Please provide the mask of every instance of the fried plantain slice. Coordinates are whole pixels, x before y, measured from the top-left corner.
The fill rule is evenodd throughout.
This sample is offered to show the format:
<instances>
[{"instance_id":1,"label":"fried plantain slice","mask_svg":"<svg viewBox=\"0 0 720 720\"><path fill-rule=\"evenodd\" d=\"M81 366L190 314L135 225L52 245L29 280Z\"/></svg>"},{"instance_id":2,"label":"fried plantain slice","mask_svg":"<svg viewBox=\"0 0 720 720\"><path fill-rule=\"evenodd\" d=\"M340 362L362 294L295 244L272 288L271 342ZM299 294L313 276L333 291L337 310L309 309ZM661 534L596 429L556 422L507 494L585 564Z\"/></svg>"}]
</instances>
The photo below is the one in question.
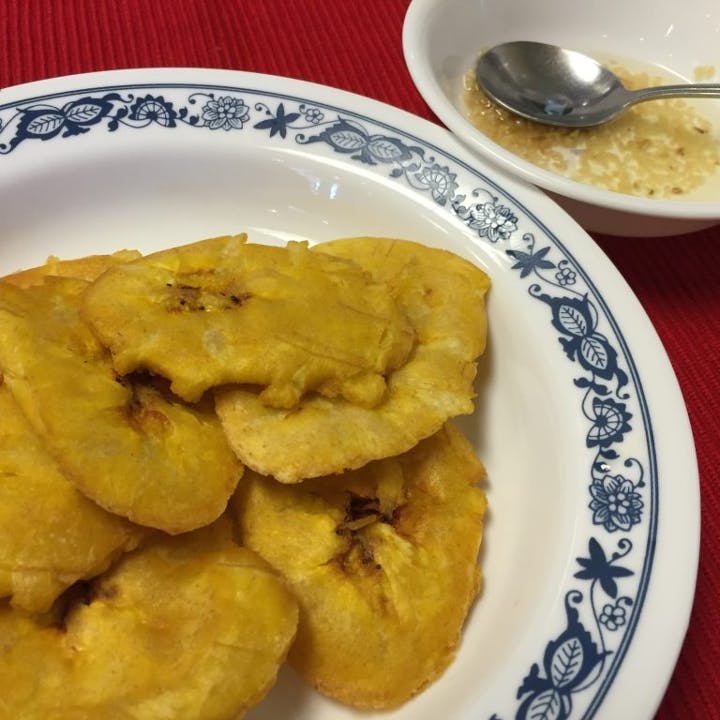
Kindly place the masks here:
<instances>
[{"instance_id":1,"label":"fried plantain slice","mask_svg":"<svg viewBox=\"0 0 720 720\"><path fill-rule=\"evenodd\" d=\"M249 471L234 497L241 541L261 555L286 578L300 605L300 625L288 661L307 681L323 693L358 708L387 708L399 705L437 678L454 658L464 621L479 587L478 551L481 539L486 500L477 483L485 473L466 439L450 424L400 457L377 461L338 477L318 478L291 487Z\"/></svg>"},{"instance_id":2,"label":"fried plantain slice","mask_svg":"<svg viewBox=\"0 0 720 720\"><path fill-rule=\"evenodd\" d=\"M126 517L135 522L176 534L209 524L222 513L243 469L228 445L210 402L190 407L162 390L154 382L116 378L109 355L79 316L80 301L88 283L75 279L48 277L42 285L22 290L0 282L0 367L6 382L39 437L62 471L84 494L109 511Z\"/></svg>"},{"instance_id":3,"label":"fried plantain slice","mask_svg":"<svg viewBox=\"0 0 720 720\"><path fill-rule=\"evenodd\" d=\"M92 255L75 259L61 259L55 256L49 256L44 265L16 272L0 279L18 287L25 288L43 283L45 277L50 276L68 277L92 281L113 265L125 263L140 257L141 255L138 251L125 249L111 254L101 255Z\"/></svg>"},{"instance_id":4,"label":"fried plantain slice","mask_svg":"<svg viewBox=\"0 0 720 720\"><path fill-rule=\"evenodd\" d=\"M385 392L384 373L404 363L414 342L411 326L382 285L374 282L351 261L310 252L304 243L289 242L285 248L246 243L246 235L216 238L164 251L112 268L94 283L84 300L84 315L102 342L111 350L115 369L121 374L144 368L169 379L174 393L194 403L208 388L228 383L247 383L262 386L261 401L272 406L290 408L310 389L331 396L340 395L369 406L377 404Z\"/></svg>"},{"instance_id":5,"label":"fried plantain slice","mask_svg":"<svg viewBox=\"0 0 720 720\"><path fill-rule=\"evenodd\" d=\"M118 555L135 548L145 534L145 530L101 508L84 496L62 474L34 432L6 386L0 383L0 597L10 597L13 606L34 613L46 612L61 592L79 579L91 578L103 572Z\"/></svg>"},{"instance_id":6,"label":"fried plantain slice","mask_svg":"<svg viewBox=\"0 0 720 720\"><path fill-rule=\"evenodd\" d=\"M176 537L163 539L125 556L114 569L90 585L86 598L71 605L63 626L44 626L18 612L0 608L0 716L20 720L86 720L90 718L148 720L234 720L262 699L273 683L296 631L297 603L276 574L254 553L233 543L226 532L218 532L214 526Z\"/></svg>"},{"instance_id":7,"label":"fried plantain slice","mask_svg":"<svg viewBox=\"0 0 720 720\"><path fill-rule=\"evenodd\" d=\"M62 716L59 704L44 715L44 709L36 705L39 697L51 693L53 688L59 694L55 678L65 678L69 671L69 663L64 654L58 651L57 631L49 628L23 612L11 609L9 605L0 603L0 664L2 668L0 675L0 717L16 720L59 720Z\"/></svg>"},{"instance_id":8,"label":"fried plantain slice","mask_svg":"<svg viewBox=\"0 0 720 720\"><path fill-rule=\"evenodd\" d=\"M231 444L244 463L258 472L287 483L356 468L372 460L399 454L438 430L449 417L473 412L474 384L477 357L484 351L486 339L485 296L491 281L481 269L451 253L407 241L371 237L338 240L315 246L313 252L351 258L371 273L376 281L387 286L413 325L418 342L406 364L391 373L385 400L371 409L337 398L307 396L293 411L267 407L252 389L231 386L216 391L216 407Z\"/></svg>"}]
</instances>

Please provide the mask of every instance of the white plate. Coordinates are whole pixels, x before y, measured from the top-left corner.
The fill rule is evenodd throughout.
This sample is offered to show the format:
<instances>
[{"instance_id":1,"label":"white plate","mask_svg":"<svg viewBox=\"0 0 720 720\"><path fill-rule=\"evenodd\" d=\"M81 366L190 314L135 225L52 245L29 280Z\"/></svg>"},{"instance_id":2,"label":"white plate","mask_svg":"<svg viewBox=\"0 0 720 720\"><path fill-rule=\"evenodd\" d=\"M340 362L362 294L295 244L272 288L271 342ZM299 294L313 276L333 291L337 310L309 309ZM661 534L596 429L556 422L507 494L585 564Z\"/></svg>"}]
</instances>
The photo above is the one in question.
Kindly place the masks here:
<instances>
[{"instance_id":1,"label":"white plate","mask_svg":"<svg viewBox=\"0 0 720 720\"><path fill-rule=\"evenodd\" d=\"M35 265L52 253L67 257L128 247L147 251L209 236L247 230L254 241L280 242L293 238L320 240L356 234L393 235L448 248L485 267L492 277L489 350L481 363L476 414L462 423L489 469L490 514L483 552L485 588L469 620L458 657L442 678L405 707L381 717L471 719L650 718L660 699L684 635L693 593L698 550L699 510L697 470L687 416L674 375L655 332L627 285L586 233L541 193L470 160L447 131L386 105L335 90L281 78L226 71L190 70L137 70L68 77L0 91L0 272ZM287 669L274 690L248 717L257 720L376 717L346 709L309 690ZM609 496L621 492L636 505L625 522Z\"/></svg>"}]
</instances>

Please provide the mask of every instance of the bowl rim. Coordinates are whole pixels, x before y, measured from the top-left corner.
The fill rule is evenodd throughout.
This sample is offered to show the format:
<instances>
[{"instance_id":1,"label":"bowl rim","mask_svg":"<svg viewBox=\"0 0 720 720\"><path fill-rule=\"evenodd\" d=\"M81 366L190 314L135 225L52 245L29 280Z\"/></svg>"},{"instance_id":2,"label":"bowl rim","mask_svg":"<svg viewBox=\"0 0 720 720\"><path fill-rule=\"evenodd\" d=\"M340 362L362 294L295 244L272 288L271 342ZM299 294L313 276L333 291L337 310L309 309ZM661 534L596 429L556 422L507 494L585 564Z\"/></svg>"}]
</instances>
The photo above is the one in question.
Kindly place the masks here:
<instances>
[{"instance_id":1,"label":"bowl rim","mask_svg":"<svg viewBox=\"0 0 720 720\"><path fill-rule=\"evenodd\" d=\"M649 199L608 190L570 179L540 167L512 153L490 139L467 120L442 89L430 61L426 46L432 22L431 17L442 3L437 0L411 0L404 19L402 31L402 44L405 64L416 88L435 115L465 146L502 168L547 191L569 199L612 210L653 217L702 220L720 220L720 200L685 200Z\"/></svg>"}]
</instances>

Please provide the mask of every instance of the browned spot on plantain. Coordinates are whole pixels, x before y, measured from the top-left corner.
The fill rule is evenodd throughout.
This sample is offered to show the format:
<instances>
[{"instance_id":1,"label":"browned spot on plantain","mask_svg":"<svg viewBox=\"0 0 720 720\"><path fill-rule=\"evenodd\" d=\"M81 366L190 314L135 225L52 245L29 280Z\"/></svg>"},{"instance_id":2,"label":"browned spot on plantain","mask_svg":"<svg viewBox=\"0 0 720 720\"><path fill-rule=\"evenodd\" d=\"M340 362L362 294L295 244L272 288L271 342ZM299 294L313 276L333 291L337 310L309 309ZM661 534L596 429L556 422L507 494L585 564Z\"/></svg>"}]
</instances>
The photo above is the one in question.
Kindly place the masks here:
<instances>
[{"instance_id":1,"label":"browned spot on plantain","mask_svg":"<svg viewBox=\"0 0 720 720\"><path fill-rule=\"evenodd\" d=\"M165 414L151 406L152 402L157 400L157 395L155 391L132 382L132 380L122 384L130 390L127 403L121 410L129 425L137 431L146 435L154 435L165 434L170 428L170 422Z\"/></svg>"},{"instance_id":2,"label":"browned spot on plantain","mask_svg":"<svg viewBox=\"0 0 720 720\"><path fill-rule=\"evenodd\" d=\"M169 313L189 312L220 311L235 309L242 306L252 297L252 293L239 289L236 281L225 284L218 288L214 288L210 285L194 284L187 282L167 282L166 286L171 291L166 303L166 308ZM213 274L212 272L198 274L203 275ZM206 277L201 281L207 283Z\"/></svg>"},{"instance_id":3,"label":"browned spot on plantain","mask_svg":"<svg viewBox=\"0 0 720 720\"><path fill-rule=\"evenodd\" d=\"M349 536L347 548L333 557L333 562L340 568L343 573L351 576L358 573L365 574L381 570L382 566L376 560L372 549L367 542L363 534L358 532L351 532Z\"/></svg>"},{"instance_id":4,"label":"browned spot on plantain","mask_svg":"<svg viewBox=\"0 0 720 720\"><path fill-rule=\"evenodd\" d=\"M100 582L95 584L92 588L91 602L96 599L106 600L115 598L120 594L117 585L113 584Z\"/></svg>"}]
</instances>

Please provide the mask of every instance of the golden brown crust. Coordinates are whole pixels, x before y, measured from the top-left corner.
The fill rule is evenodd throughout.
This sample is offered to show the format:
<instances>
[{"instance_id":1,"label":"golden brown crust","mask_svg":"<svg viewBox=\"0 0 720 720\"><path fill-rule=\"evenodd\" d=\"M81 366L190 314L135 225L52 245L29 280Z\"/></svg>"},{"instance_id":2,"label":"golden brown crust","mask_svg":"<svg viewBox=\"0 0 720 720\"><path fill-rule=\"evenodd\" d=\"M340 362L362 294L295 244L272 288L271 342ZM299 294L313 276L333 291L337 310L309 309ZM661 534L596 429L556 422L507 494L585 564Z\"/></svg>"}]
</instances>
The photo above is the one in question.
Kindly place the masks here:
<instances>
[{"instance_id":1,"label":"golden brown crust","mask_svg":"<svg viewBox=\"0 0 720 720\"><path fill-rule=\"evenodd\" d=\"M174 538L160 540L126 556L114 569L91 585L83 601L70 605L62 627L43 626L17 611L0 608L0 705L11 717L26 720L86 720L90 718L181 718L185 720L234 720L259 701L273 684L296 631L298 605L279 579L257 555L232 543L226 530L212 527Z\"/></svg>"},{"instance_id":2,"label":"golden brown crust","mask_svg":"<svg viewBox=\"0 0 720 720\"><path fill-rule=\"evenodd\" d=\"M134 250L122 250L111 254L100 254L74 259L67 259L63 260L54 256L50 256L44 265L19 271L1 278L1 280L21 288L26 288L42 284L45 278L49 276L68 277L92 281L112 266L135 260L141 256L139 252Z\"/></svg>"},{"instance_id":3,"label":"golden brown crust","mask_svg":"<svg viewBox=\"0 0 720 720\"><path fill-rule=\"evenodd\" d=\"M301 616L297 639L290 653L290 663L314 687L339 701L361 708L389 708L401 704L438 677L454 658L464 620L477 592L479 580L478 556L485 505L484 493L475 485L484 477L484 469L459 431L449 425L400 457L381 460L340 476L310 480L293 487L249 472L237 492L234 500L242 542L256 551L285 577L300 602Z\"/></svg>"},{"instance_id":4,"label":"golden brown crust","mask_svg":"<svg viewBox=\"0 0 720 720\"><path fill-rule=\"evenodd\" d=\"M211 404L189 406L171 398L151 381L117 378L107 353L78 314L86 281L48 276L43 285L22 290L0 282L0 371L31 425L66 477L83 493L109 511L138 523L176 534L213 522L223 511L243 469L228 445Z\"/></svg>"},{"instance_id":5,"label":"golden brown crust","mask_svg":"<svg viewBox=\"0 0 720 720\"><path fill-rule=\"evenodd\" d=\"M420 440L437 431L452 416L472 413L477 357L484 351L486 339L485 297L490 285L488 276L481 269L451 253L402 240L369 237L338 240L315 246L313 251L356 261L378 282L386 285L412 324L417 340L408 361L388 375L386 397L378 406L367 408L339 397L308 396L293 410L268 407L253 389L229 386L216 391L216 407L231 444L245 464L262 474L271 475L282 482L293 483L309 478L360 467L369 461L406 452Z\"/></svg>"},{"instance_id":6,"label":"golden brown crust","mask_svg":"<svg viewBox=\"0 0 720 720\"><path fill-rule=\"evenodd\" d=\"M384 373L403 363L413 343L412 330L386 290L352 262L310 252L304 243L290 243L283 247L247 243L244 235L215 238L155 253L134 262L114 267L95 282L85 297L83 314L105 346L110 349L116 371L121 374L144 369L169 379L174 393L193 403L209 388L228 383L248 383L260 386L262 403L291 409L306 392L355 397L372 407L384 393Z\"/></svg>"}]
</instances>

